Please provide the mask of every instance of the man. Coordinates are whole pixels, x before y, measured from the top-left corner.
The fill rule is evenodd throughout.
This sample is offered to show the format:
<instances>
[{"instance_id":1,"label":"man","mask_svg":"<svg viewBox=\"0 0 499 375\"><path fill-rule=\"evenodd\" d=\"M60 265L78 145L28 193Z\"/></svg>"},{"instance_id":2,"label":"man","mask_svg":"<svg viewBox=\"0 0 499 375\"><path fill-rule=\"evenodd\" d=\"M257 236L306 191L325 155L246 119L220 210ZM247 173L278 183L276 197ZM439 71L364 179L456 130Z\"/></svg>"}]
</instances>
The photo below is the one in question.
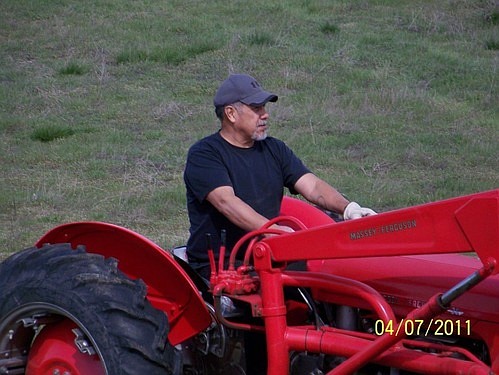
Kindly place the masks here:
<instances>
[{"instance_id":1,"label":"man","mask_svg":"<svg viewBox=\"0 0 499 375\"><path fill-rule=\"evenodd\" d=\"M218 89L214 98L215 112L221 123L221 130L199 141L189 149L184 175L187 192L187 202L190 224L190 237L187 244L187 253L189 261L203 276L209 278L209 270L206 240L206 232L211 234L213 249L217 256L220 243L221 230L226 230L228 254L238 240L247 232L261 228L268 220L279 215L284 186L294 193L299 193L310 202L328 210L340 213L347 220L375 214L373 210L360 207L356 202L350 202L334 188L311 172L281 140L267 136L267 121L269 117L265 107L268 102L277 102L277 95L265 91L253 77L243 74L235 74L229 76ZM289 227L275 226L281 229L291 231Z\"/></svg>"}]
</instances>

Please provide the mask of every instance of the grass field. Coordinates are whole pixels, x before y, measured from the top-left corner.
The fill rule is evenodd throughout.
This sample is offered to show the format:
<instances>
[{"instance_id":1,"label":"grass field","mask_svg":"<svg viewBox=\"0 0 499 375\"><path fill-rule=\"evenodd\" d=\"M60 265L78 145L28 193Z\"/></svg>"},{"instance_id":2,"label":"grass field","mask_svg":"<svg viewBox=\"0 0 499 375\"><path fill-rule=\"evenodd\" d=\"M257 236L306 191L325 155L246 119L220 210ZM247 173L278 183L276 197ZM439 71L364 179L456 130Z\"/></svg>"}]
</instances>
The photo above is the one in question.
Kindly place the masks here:
<instances>
[{"instance_id":1,"label":"grass field","mask_svg":"<svg viewBox=\"0 0 499 375\"><path fill-rule=\"evenodd\" d=\"M212 109L212 97L218 85L231 71L253 74L269 90L280 94L279 102L268 105L271 114L270 133L286 141L311 169L349 196L364 205L383 211L499 187L499 97L498 93L499 3L495 0L383 0L256 0L252 2L211 0L97 0L1 0L0 13L0 258L33 244L46 230L68 221L97 220L120 224L143 234L167 249L185 242L188 230L182 175L187 148L196 140L219 129Z\"/></svg>"}]
</instances>

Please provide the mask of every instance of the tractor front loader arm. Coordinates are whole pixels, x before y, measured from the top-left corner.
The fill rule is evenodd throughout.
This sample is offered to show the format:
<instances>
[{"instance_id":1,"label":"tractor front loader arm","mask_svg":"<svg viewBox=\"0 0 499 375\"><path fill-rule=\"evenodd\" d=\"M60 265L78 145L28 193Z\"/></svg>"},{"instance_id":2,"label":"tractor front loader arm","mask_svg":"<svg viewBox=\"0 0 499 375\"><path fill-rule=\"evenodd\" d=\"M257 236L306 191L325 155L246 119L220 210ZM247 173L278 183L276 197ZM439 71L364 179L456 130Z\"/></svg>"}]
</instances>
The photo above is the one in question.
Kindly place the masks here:
<instances>
[{"instance_id":1,"label":"tractor front loader arm","mask_svg":"<svg viewBox=\"0 0 499 375\"><path fill-rule=\"evenodd\" d=\"M483 264L494 262L499 258L499 189L490 191L397 210L366 217L361 220L355 220L322 226L281 236L269 237L262 241L269 247L273 261L284 262L303 260L406 255L472 252L476 252ZM493 274L499 271L494 269Z\"/></svg>"},{"instance_id":2,"label":"tractor front loader arm","mask_svg":"<svg viewBox=\"0 0 499 375\"><path fill-rule=\"evenodd\" d=\"M313 287L319 284L320 275L314 275L304 279L296 275L291 276L282 266L288 262L304 260L451 253L476 252L484 266L448 290L436 295L421 307L415 309L399 322L393 321L395 330L405 321L429 320L445 311L455 299L489 276L498 272L497 262L499 258L499 190L486 192L398 210L347 222L328 224L279 236L267 237L252 245L251 252L261 285L261 316L264 321L267 338L269 374L287 374L287 361L290 350L300 350L337 355L341 354L349 358L329 374L351 374L369 362L386 364L422 373L447 374L461 373L487 374L493 371L470 353L461 353L467 360L436 356L406 348L399 342L407 342L404 328L400 330L401 334L391 335L387 333L375 338L360 337L349 331L288 327L286 323L282 287L286 285ZM333 293L338 288L331 285L330 289ZM393 314L390 310L385 317ZM325 290L329 286L321 285Z\"/></svg>"}]
</instances>

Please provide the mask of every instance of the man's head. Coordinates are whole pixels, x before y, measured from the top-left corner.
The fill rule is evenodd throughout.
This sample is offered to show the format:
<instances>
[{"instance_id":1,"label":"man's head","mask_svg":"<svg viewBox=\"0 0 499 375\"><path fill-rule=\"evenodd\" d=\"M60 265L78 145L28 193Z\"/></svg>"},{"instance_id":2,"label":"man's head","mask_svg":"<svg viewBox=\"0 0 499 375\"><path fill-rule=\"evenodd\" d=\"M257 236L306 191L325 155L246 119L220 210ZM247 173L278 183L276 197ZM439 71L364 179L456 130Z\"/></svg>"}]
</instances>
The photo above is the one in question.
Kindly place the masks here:
<instances>
[{"instance_id":1,"label":"man's head","mask_svg":"<svg viewBox=\"0 0 499 375\"><path fill-rule=\"evenodd\" d=\"M240 102L247 105L257 107L265 106L266 102L275 102L279 99L277 95L265 91L257 81L251 76L244 74L232 74L221 84L216 93L214 99L215 111L218 118L222 119L223 114L223 110L225 106Z\"/></svg>"}]
</instances>

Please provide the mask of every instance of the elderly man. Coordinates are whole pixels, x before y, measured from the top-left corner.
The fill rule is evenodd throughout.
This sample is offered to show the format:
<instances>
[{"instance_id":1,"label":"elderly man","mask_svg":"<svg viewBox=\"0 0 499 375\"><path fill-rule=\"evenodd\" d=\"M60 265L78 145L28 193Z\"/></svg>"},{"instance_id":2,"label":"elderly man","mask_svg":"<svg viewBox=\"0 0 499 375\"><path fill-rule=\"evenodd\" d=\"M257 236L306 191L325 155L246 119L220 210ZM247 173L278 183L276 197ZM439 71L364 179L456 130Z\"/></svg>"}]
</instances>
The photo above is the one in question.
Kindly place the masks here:
<instances>
[{"instance_id":1,"label":"elderly man","mask_svg":"<svg viewBox=\"0 0 499 375\"><path fill-rule=\"evenodd\" d=\"M270 219L279 215L284 186L294 193L299 193L310 202L328 210L341 214L347 220L375 214L372 209L360 207L356 202L350 202L333 187L312 173L284 142L267 135L269 115L266 110L266 103L278 101L277 95L265 91L253 77L243 74L235 74L229 76L219 87L214 98L215 113L222 123L219 131L195 143L189 150L184 175L187 192L187 201L190 224L190 237L187 244L187 253L190 264L207 278L209 274L208 256L206 249L206 233L210 233L213 240L213 248L216 255L220 244L220 232L225 229L227 236L226 247L229 251L242 236L249 231L258 229ZM281 225L280 229L292 230Z\"/></svg>"}]
</instances>

